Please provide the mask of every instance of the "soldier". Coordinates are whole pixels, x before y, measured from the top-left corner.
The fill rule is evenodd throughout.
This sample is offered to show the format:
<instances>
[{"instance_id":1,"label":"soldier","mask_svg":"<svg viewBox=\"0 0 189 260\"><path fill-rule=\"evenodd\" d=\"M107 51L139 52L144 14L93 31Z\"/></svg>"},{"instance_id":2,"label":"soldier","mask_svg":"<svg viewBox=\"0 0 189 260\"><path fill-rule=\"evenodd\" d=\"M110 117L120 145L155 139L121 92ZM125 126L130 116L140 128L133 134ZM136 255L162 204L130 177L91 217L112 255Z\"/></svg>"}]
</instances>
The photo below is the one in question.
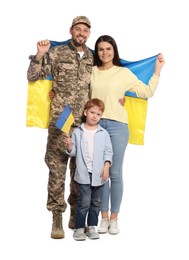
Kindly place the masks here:
<instances>
[{"instance_id":1,"label":"soldier","mask_svg":"<svg viewBox=\"0 0 189 260\"><path fill-rule=\"evenodd\" d=\"M88 18L84 16L79 16L74 18L70 30L71 38L67 44L54 47L50 49L50 40L44 40L37 42L37 54L33 56L30 56L31 61L27 73L27 80L33 82L40 79L45 79L48 75L52 74L52 89L54 93L54 97L51 102L50 115L50 121L48 129L47 147L46 148L45 161L49 169L48 191L47 210L52 211L53 219L51 237L55 239L63 238L65 237L62 221L62 213L66 211L67 204L64 197L67 165L69 157L66 153L66 147L64 133L55 126L56 121L67 103L70 105L75 121L71 128L71 133L73 129L81 124L83 111L84 106L89 99L89 87L93 63L93 55L89 48L85 45L90 35L91 24ZM75 168L75 161L73 157L70 162L70 173L71 177L70 188L70 195L68 199L70 206L70 218L68 226L73 229L74 227L75 210L77 206L78 196L78 189L77 184L73 179Z\"/></svg>"}]
</instances>

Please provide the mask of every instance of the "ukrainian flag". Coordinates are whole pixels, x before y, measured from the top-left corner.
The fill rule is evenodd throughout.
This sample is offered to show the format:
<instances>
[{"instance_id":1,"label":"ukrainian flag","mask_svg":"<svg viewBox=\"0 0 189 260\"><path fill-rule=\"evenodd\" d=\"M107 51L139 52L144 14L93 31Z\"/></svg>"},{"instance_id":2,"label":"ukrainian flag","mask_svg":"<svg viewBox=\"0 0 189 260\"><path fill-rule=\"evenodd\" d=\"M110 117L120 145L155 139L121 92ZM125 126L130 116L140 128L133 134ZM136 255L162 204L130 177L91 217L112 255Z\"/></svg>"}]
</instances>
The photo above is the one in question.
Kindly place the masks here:
<instances>
[{"instance_id":1,"label":"ukrainian flag","mask_svg":"<svg viewBox=\"0 0 189 260\"><path fill-rule=\"evenodd\" d=\"M73 115L70 107L69 104L67 104L63 111L60 115L56 123L56 127L65 133L68 134L70 130L71 125L74 123L74 117Z\"/></svg>"},{"instance_id":2,"label":"ukrainian flag","mask_svg":"<svg viewBox=\"0 0 189 260\"><path fill-rule=\"evenodd\" d=\"M48 128L49 124L50 101L49 94L49 93L52 88L52 75L50 75L44 80L38 80L34 82L29 82L28 80L28 95L27 100L26 121L26 127L31 127ZM53 46L66 44L69 40L65 40L67 41L60 42L50 41L51 45L50 48L54 47Z\"/></svg>"},{"instance_id":3,"label":"ukrainian flag","mask_svg":"<svg viewBox=\"0 0 189 260\"><path fill-rule=\"evenodd\" d=\"M129 141L130 144L144 145L144 138L146 119L147 114L148 100L146 99L142 99L137 97L135 93L128 91L125 94L126 98L125 99L126 101L124 106L127 111L128 115L128 126L130 134ZM141 60L132 62L124 60L121 60L121 64L125 67L129 68L138 78L146 84L148 84L149 81L154 72L157 55Z\"/></svg>"},{"instance_id":4,"label":"ukrainian flag","mask_svg":"<svg viewBox=\"0 0 189 260\"><path fill-rule=\"evenodd\" d=\"M39 80L35 82L28 82L28 98L27 103L26 126L30 128L31 126L43 128L48 128L49 122L49 113L50 105L49 92L52 87L52 78L51 76L44 80ZM125 93L125 99L126 101L124 106L128 113L128 125L130 134L129 143L131 144L144 145L144 138L146 119L147 113L148 99L142 99L137 97L136 94L129 91ZM129 68L140 80L147 84L152 75L154 71L157 54L155 56L141 60L137 61L128 61L121 59L122 66ZM51 41L51 47L65 44L70 40L66 40L61 42ZM62 131L67 132L69 128L64 127L58 124ZM72 117L66 119L68 120L62 121L66 123L69 122L69 125L73 121Z\"/></svg>"}]
</instances>

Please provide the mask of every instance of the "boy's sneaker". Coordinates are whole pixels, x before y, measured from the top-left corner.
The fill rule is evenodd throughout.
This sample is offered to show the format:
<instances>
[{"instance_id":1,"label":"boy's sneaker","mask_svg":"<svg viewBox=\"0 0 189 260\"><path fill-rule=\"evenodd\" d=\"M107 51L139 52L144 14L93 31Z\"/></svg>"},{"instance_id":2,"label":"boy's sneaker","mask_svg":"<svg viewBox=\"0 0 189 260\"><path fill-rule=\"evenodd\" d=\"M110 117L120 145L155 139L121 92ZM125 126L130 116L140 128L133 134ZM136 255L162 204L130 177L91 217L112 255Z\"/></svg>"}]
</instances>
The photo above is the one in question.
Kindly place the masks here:
<instances>
[{"instance_id":1,"label":"boy's sneaker","mask_svg":"<svg viewBox=\"0 0 189 260\"><path fill-rule=\"evenodd\" d=\"M100 226L98 228L98 233L103 234L108 232L109 227L110 223L110 220L107 218L102 218L101 221Z\"/></svg>"},{"instance_id":2,"label":"boy's sneaker","mask_svg":"<svg viewBox=\"0 0 189 260\"><path fill-rule=\"evenodd\" d=\"M98 232L97 232L95 227L93 226L88 226L87 229L86 235L87 235L89 239L99 239L99 235Z\"/></svg>"},{"instance_id":3,"label":"boy's sneaker","mask_svg":"<svg viewBox=\"0 0 189 260\"><path fill-rule=\"evenodd\" d=\"M110 224L108 232L113 235L118 234L120 231L118 226L118 222L117 218L110 220Z\"/></svg>"},{"instance_id":4,"label":"boy's sneaker","mask_svg":"<svg viewBox=\"0 0 189 260\"><path fill-rule=\"evenodd\" d=\"M77 241L82 241L86 240L86 234L84 232L84 228L79 228L74 230L73 238Z\"/></svg>"}]
</instances>

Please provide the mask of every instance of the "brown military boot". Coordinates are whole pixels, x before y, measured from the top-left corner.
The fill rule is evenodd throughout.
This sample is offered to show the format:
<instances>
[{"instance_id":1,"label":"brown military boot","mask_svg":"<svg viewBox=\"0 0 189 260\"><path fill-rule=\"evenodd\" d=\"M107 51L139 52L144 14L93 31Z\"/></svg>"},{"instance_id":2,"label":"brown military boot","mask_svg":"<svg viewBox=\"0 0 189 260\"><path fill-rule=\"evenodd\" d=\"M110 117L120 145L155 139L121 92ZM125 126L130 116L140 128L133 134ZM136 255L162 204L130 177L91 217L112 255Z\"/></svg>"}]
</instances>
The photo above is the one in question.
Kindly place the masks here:
<instances>
[{"instance_id":1,"label":"brown military boot","mask_svg":"<svg viewBox=\"0 0 189 260\"><path fill-rule=\"evenodd\" d=\"M64 232L62 224L62 212L60 211L54 211L52 212L53 214L53 221L51 234L51 238L55 239L59 239L64 238L65 235Z\"/></svg>"},{"instance_id":2,"label":"brown military boot","mask_svg":"<svg viewBox=\"0 0 189 260\"><path fill-rule=\"evenodd\" d=\"M68 226L70 229L74 229L75 227L75 220L76 208L72 207L70 207L70 217L69 221Z\"/></svg>"}]
</instances>

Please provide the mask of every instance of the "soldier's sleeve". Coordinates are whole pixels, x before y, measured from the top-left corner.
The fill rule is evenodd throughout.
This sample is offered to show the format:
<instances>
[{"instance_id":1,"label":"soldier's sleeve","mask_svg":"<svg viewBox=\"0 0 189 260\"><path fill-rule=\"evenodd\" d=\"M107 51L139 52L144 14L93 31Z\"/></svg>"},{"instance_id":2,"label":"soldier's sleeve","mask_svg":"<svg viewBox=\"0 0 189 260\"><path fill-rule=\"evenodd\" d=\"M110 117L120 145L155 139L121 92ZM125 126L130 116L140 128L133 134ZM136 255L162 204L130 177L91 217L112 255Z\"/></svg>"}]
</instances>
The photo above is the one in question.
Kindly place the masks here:
<instances>
[{"instance_id":1,"label":"soldier's sleeve","mask_svg":"<svg viewBox=\"0 0 189 260\"><path fill-rule=\"evenodd\" d=\"M41 79L45 79L50 73L51 75L51 67L50 60L48 54L46 54L41 61L36 60L36 56L35 55L31 55L29 56L30 62L30 64L27 71L27 77L28 81L29 81L33 82Z\"/></svg>"}]
</instances>

